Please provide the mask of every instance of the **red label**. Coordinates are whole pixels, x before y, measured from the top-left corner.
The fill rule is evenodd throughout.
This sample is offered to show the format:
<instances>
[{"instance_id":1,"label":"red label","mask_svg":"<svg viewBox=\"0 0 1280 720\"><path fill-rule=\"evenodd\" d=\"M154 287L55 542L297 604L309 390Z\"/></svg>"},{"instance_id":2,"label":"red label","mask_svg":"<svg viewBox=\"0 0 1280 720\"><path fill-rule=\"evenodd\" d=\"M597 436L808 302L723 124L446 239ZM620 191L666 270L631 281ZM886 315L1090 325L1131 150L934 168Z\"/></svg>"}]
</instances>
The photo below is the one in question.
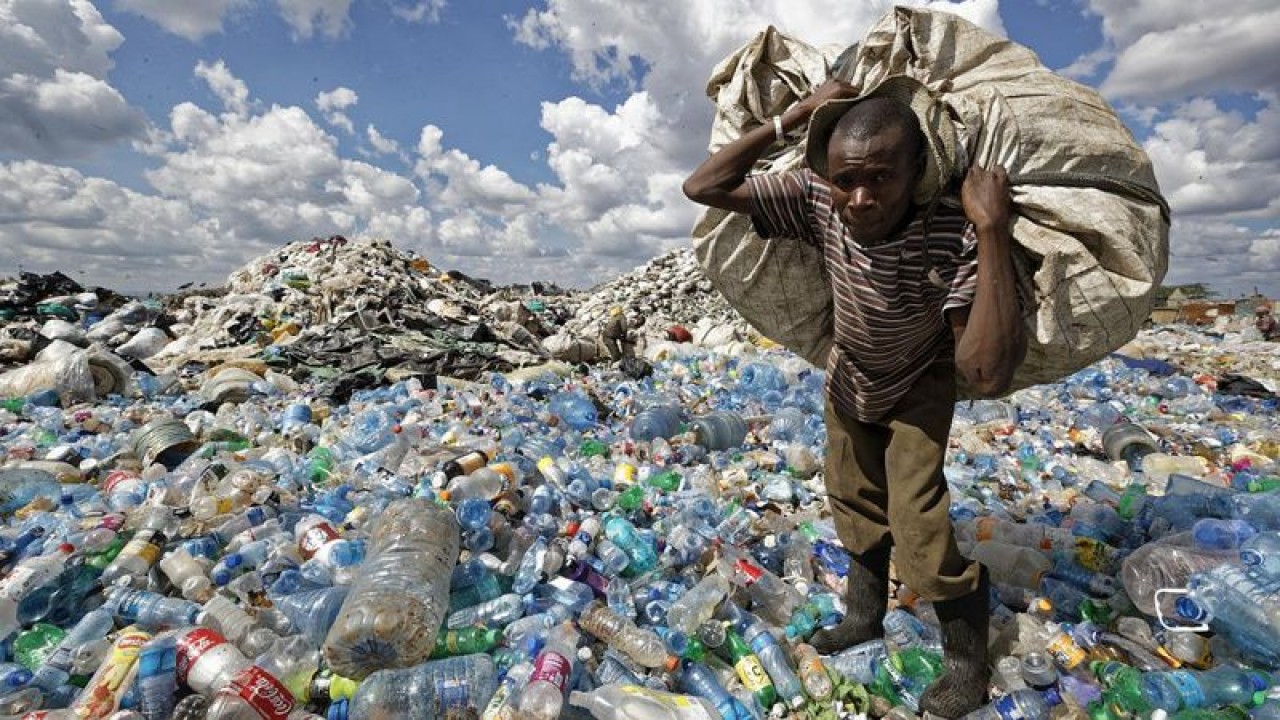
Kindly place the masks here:
<instances>
[{"instance_id":1,"label":"red label","mask_svg":"<svg viewBox=\"0 0 1280 720\"><path fill-rule=\"evenodd\" d=\"M318 550L329 542L340 538L339 534L329 523L321 523L311 528L304 534L299 543L299 548L305 559L311 559Z\"/></svg>"},{"instance_id":2,"label":"red label","mask_svg":"<svg viewBox=\"0 0 1280 720\"><path fill-rule=\"evenodd\" d=\"M529 679L530 683L541 680L553 684L562 691L565 689L572 667L571 662L566 658L558 653L551 651L547 651L540 654L536 659L534 669Z\"/></svg>"},{"instance_id":3,"label":"red label","mask_svg":"<svg viewBox=\"0 0 1280 720\"><path fill-rule=\"evenodd\" d=\"M186 685L189 670L200 658L204 654L214 647L227 643L226 639L219 633L211 629L205 628L198 628L185 634L179 642L177 647L176 664L176 671L179 682Z\"/></svg>"},{"instance_id":4,"label":"red label","mask_svg":"<svg viewBox=\"0 0 1280 720\"><path fill-rule=\"evenodd\" d=\"M289 690L276 678L255 664L238 674L231 680L231 688L257 712L264 720L285 720L295 707L296 702Z\"/></svg>"},{"instance_id":5,"label":"red label","mask_svg":"<svg viewBox=\"0 0 1280 720\"><path fill-rule=\"evenodd\" d=\"M109 473L103 480L102 487L104 492L109 493L120 483L129 480L135 480L139 478L138 475L124 471L117 470Z\"/></svg>"},{"instance_id":6,"label":"red label","mask_svg":"<svg viewBox=\"0 0 1280 720\"><path fill-rule=\"evenodd\" d=\"M739 560L736 564L736 569L746 576L747 584L751 584L760 579L763 575L763 569L754 566L745 560Z\"/></svg>"}]
</instances>

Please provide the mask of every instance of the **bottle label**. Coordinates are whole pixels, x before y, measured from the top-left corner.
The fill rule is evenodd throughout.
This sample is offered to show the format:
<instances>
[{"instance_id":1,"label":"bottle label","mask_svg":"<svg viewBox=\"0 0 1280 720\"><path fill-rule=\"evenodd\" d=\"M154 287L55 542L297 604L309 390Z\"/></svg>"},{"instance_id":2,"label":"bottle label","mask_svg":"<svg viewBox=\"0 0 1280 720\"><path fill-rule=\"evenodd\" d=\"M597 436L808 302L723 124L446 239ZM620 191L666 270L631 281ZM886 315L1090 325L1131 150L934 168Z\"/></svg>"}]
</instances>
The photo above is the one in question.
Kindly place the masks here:
<instances>
[{"instance_id":1,"label":"bottle label","mask_svg":"<svg viewBox=\"0 0 1280 720\"><path fill-rule=\"evenodd\" d=\"M771 682L758 658L752 655L747 655L738 660L734 667L740 679L749 692L754 693L761 691L770 686Z\"/></svg>"},{"instance_id":2,"label":"bottle label","mask_svg":"<svg viewBox=\"0 0 1280 720\"><path fill-rule=\"evenodd\" d=\"M208 628L197 628L183 636L178 643L176 662L176 669L178 680L183 684L187 684L188 674L190 670L205 653L218 646L225 645L227 641L220 633Z\"/></svg>"},{"instance_id":3,"label":"bottle label","mask_svg":"<svg viewBox=\"0 0 1280 720\"><path fill-rule=\"evenodd\" d=\"M120 556L135 556L140 558L149 565L155 564L160 557L161 549L151 542L154 533L148 531L141 531L129 542L121 552Z\"/></svg>"},{"instance_id":4,"label":"bottle label","mask_svg":"<svg viewBox=\"0 0 1280 720\"><path fill-rule=\"evenodd\" d=\"M437 707L439 716L448 718L455 717L472 707L472 695L470 683L464 679L450 678L437 683L435 688Z\"/></svg>"},{"instance_id":5,"label":"bottle label","mask_svg":"<svg viewBox=\"0 0 1280 720\"><path fill-rule=\"evenodd\" d=\"M299 548L304 559L311 559L326 543L340 538L339 533L328 523L320 523L307 531L299 541Z\"/></svg>"},{"instance_id":6,"label":"bottle label","mask_svg":"<svg viewBox=\"0 0 1280 720\"><path fill-rule=\"evenodd\" d=\"M1025 717L1021 710L1017 705L1014 695L1011 693L998 698L992 705L993 709L996 710L1000 718L1011 720Z\"/></svg>"},{"instance_id":7,"label":"bottle label","mask_svg":"<svg viewBox=\"0 0 1280 720\"><path fill-rule=\"evenodd\" d=\"M1081 665L1087 657L1087 653L1081 648L1067 634L1060 634L1050 639L1047 650L1059 665L1069 670Z\"/></svg>"},{"instance_id":8,"label":"bottle label","mask_svg":"<svg viewBox=\"0 0 1280 720\"><path fill-rule=\"evenodd\" d=\"M543 651L536 659L534 669L528 682L544 681L553 684L563 692L572 669L572 662L559 653L552 651Z\"/></svg>"},{"instance_id":9,"label":"bottle label","mask_svg":"<svg viewBox=\"0 0 1280 720\"><path fill-rule=\"evenodd\" d=\"M37 568L28 565L18 567L0 582L0 597L16 600L22 599L36 587L39 581Z\"/></svg>"},{"instance_id":10,"label":"bottle label","mask_svg":"<svg viewBox=\"0 0 1280 720\"><path fill-rule=\"evenodd\" d=\"M481 720L497 720L500 712L505 706L510 695L511 687L509 684L504 682L499 686L484 710L481 716Z\"/></svg>"},{"instance_id":11,"label":"bottle label","mask_svg":"<svg viewBox=\"0 0 1280 720\"><path fill-rule=\"evenodd\" d=\"M247 668L232 679L230 686L233 691L255 709L260 717L266 720L285 720L293 710L296 703L290 691L276 678L258 666L254 665Z\"/></svg>"}]
</instances>

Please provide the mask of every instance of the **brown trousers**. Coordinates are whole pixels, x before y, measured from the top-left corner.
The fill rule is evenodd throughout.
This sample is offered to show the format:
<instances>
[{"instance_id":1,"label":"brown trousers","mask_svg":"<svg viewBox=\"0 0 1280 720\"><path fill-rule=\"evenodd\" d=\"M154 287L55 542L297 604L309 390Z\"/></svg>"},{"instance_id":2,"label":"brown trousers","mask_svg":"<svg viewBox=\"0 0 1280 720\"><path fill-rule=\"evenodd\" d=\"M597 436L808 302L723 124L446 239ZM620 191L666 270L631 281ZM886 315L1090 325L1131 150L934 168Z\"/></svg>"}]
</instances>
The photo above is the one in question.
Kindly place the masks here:
<instances>
[{"instance_id":1,"label":"brown trousers","mask_svg":"<svg viewBox=\"0 0 1280 720\"><path fill-rule=\"evenodd\" d=\"M948 512L950 499L943 468L956 395L955 366L939 363L931 367L885 417L873 424L838 415L828 398L825 415L828 438L825 483L837 533L848 552L858 555L889 544L895 547L894 560L898 578L924 599L932 602L957 598L971 593L978 586L979 566L959 554Z\"/></svg>"}]
</instances>

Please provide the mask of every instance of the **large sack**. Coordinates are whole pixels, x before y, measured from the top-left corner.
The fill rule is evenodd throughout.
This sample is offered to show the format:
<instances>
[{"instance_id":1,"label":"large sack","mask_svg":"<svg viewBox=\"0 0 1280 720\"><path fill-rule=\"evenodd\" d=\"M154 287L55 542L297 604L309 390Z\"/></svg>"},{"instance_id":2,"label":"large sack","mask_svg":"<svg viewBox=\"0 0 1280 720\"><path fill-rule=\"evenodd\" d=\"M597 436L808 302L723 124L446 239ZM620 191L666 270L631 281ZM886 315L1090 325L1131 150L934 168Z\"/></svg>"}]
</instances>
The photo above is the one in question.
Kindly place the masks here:
<instances>
[{"instance_id":1,"label":"large sack","mask_svg":"<svg viewBox=\"0 0 1280 720\"><path fill-rule=\"evenodd\" d=\"M909 75L930 88L951 116L964 152L956 166L1003 164L1013 184L1015 257L1032 303L1027 315L1028 357L1014 378L1014 388L1055 380L1092 363L1132 339L1149 314L1154 292L1167 271L1169 217L1148 157L1097 92L1050 72L1029 50L948 13L898 7L884 16L861 43L839 59L833 74L869 92L890 76ZM821 269L820 251L791 240L761 241L742 216L711 209L694 229L694 247L708 277L744 317L764 334L820 365L830 344L830 284ZM708 90L719 106L711 144L712 151L783 110L826 78L810 61L801 72L787 71L816 51L769 28L715 70ZM758 171L781 171L802 166L803 147L793 146L761 161Z\"/></svg>"}]
</instances>

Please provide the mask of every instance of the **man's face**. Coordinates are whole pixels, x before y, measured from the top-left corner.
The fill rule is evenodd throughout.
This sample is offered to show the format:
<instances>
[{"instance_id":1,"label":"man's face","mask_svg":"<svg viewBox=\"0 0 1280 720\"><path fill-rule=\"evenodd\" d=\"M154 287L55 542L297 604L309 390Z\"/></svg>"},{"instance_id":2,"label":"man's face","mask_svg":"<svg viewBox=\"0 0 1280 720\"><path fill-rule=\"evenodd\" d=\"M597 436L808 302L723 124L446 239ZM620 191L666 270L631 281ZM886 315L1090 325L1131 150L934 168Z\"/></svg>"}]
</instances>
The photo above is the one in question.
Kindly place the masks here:
<instances>
[{"instance_id":1,"label":"man's face","mask_svg":"<svg viewBox=\"0 0 1280 720\"><path fill-rule=\"evenodd\" d=\"M901 128L891 128L867 138L857 138L847 133L833 135L828 146L828 180L836 189L835 200L840 217L858 242L872 244L884 240L896 229L911 207L915 187L922 169L913 142Z\"/></svg>"}]
</instances>

